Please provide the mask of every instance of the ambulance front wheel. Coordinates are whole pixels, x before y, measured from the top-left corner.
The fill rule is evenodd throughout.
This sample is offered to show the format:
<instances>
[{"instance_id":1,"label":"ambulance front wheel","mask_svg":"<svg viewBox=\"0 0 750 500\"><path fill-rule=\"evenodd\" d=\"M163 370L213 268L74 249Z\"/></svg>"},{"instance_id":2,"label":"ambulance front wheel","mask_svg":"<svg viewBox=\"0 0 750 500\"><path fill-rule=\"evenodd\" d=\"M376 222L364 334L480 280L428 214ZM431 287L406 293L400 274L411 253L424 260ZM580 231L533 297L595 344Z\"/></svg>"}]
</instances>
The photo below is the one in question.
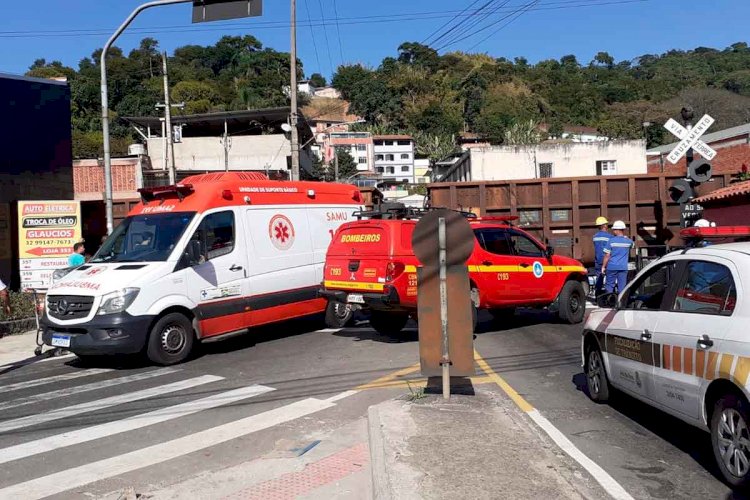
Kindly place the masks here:
<instances>
[{"instance_id":1,"label":"ambulance front wheel","mask_svg":"<svg viewBox=\"0 0 750 500\"><path fill-rule=\"evenodd\" d=\"M194 341L194 334L191 322L187 317L179 313L169 313L160 318L152 327L148 341L147 356L153 362L160 365L171 365L184 361L191 352Z\"/></svg>"},{"instance_id":2,"label":"ambulance front wheel","mask_svg":"<svg viewBox=\"0 0 750 500\"><path fill-rule=\"evenodd\" d=\"M348 325L352 320L354 313L351 305L334 300L329 300L326 308L325 317L325 323L330 328L342 328Z\"/></svg>"}]
</instances>

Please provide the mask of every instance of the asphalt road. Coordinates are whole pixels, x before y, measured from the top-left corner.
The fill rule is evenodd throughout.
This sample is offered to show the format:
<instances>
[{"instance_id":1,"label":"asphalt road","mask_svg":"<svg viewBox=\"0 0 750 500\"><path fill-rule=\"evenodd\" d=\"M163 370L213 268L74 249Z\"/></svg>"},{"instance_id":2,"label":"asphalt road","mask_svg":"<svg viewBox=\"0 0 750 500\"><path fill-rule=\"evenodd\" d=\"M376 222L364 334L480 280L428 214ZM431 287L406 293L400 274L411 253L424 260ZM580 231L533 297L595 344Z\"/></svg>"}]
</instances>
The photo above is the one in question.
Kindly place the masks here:
<instances>
[{"instance_id":1,"label":"asphalt road","mask_svg":"<svg viewBox=\"0 0 750 500\"><path fill-rule=\"evenodd\" d=\"M85 366L75 358L54 359L21 367L0 367L0 498L71 498L116 497L126 488L164 498L192 497L231 498L263 498L263 492L290 487L306 498L363 498L370 494L365 421L368 406L409 391L404 385L386 388L372 382L414 365L418 361L417 330L410 330L397 338L381 337L365 324L339 331L322 329L319 321L297 321L253 331L251 335L203 346L199 355L185 364L167 369L145 365L139 359L105 359ZM580 326L561 325L544 313L524 313L501 325L483 314L474 346L490 366L569 438L584 453L599 464L635 498L740 498L718 479L707 434L622 395L612 405L597 405L588 399L580 366Z\"/></svg>"}]
</instances>

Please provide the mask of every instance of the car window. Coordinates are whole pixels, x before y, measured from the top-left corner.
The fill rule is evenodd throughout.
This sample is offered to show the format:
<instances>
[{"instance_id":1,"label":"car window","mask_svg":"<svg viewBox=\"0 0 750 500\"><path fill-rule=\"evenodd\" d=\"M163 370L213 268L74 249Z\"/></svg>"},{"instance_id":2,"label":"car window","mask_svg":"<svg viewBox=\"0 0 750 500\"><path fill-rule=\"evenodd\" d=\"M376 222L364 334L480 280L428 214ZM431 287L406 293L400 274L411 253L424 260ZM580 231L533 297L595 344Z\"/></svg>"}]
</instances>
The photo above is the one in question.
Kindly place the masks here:
<instances>
[{"instance_id":1,"label":"car window","mask_svg":"<svg viewBox=\"0 0 750 500\"><path fill-rule=\"evenodd\" d=\"M544 253L541 248L525 235L518 233L513 233L510 235L511 241L511 245L514 250L516 255L524 257L543 257Z\"/></svg>"},{"instance_id":2,"label":"car window","mask_svg":"<svg viewBox=\"0 0 750 500\"><path fill-rule=\"evenodd\" d=\"M635 309L658 310L660 309L668 288L675 273L677 262L673 261L658 266L651 270L646 274L638 278L632 286L628 288L625 296L623 297L622 308L627 309Z\"/></svg>"},{"instance_id":3,"label":"car window","mask_svg":"<svg viewBox=\"0 0 750 500\"><path fill-rule=\"evenodd\" d=\"M232 211L225 211L212 214L205 217L191 239L201 242L201 254L207 261L232 252L234 245L235 230L234 215Z\"/></svg>"},{"instance_id":4,"label":"car window","mask_svg":"<svg viewBox=\"0 0 750 500\"><path fill-rule=\"evenodd\" d=\"M481 229L474 232L481 247L488 252L498 255L503 255L508 256L513 254L506 230L500 229Z\"/></svg>"},{"instance_id":5,"label":"car window","mask_svg":"<svg viewBox=\"0 0 750 500\"><path fill-rule=\"evenodd\" d=\"M731 315L736 305L736 288L731 272L727 267L717 263L701 261L693 261L688 264L676 294L672 307L672 311L712 314Z\"/></svg>"}]
</instances>

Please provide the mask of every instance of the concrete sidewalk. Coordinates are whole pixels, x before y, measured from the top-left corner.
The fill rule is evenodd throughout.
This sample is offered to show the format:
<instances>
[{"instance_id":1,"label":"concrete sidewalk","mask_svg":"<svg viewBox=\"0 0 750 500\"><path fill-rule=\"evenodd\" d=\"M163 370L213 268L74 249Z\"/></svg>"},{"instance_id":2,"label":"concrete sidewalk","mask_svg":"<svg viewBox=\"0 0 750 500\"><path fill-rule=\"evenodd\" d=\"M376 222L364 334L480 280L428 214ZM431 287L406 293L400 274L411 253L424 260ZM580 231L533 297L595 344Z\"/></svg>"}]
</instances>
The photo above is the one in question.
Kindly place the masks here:
<instances>
[{"instance_id":1,"label":"concrete sidewalk","mask_svg":"<svg viewBox=\"0 0 750 500\"><path fill-rule=\"evenodd\" d=\"M7 335L0 338L0 368L15 364L26 364L41 360L60 353L58 350L45 345L43 355L37 357L34 353L36 346L36 331L32 330L21 334Z\"/></svg>"},{"instance_id":2,"label":"concrete sidewalk","mask_svg":"<svg viewBox=\"0 0 750 500\"><path fill-rule=\"evenodd\" d=\"M568 499L609 498L593 479L555 445L501 392L483 387L473 395L455 395L447 402L439 395L430 395L412 402L403 399L387 401L369 408L369 433L373 480L373 491L375 500L435 499L562 498Z\"/></svg>"}]
</instances>

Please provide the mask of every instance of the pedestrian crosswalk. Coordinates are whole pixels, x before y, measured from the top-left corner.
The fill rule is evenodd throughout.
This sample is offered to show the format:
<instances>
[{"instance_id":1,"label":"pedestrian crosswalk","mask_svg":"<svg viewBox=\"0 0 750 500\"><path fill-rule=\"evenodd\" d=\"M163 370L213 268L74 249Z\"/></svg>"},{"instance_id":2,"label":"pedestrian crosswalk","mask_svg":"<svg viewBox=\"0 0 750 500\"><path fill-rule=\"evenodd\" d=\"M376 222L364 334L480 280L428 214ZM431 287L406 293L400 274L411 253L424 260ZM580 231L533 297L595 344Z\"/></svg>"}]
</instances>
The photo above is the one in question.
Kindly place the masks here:
<instances>
[{"instance_id":1,"label":"pedestrian crosswalk","mask_svg":"<svg viewBox=\"0 0 750 500\"><path fill-rule=\"evenodd\" d=\"M0 375L0 499L33 499L56 495L80 497L82 487L163 463L280 425L335 406L337 402L353 393L349 391L328 399L307 398L288 401L270 397L278 389L260 384L241 385L227 377L191 372L183 368L138 368L130 371L107 368L79 369L61 362L54 371L44 370L35 378L31 372L25 381L16 375L6 385ZM219 419L201 417L218 411L224 411ZM246 403L259 400L260 406Z\"/></svg>"}]
</instances>

